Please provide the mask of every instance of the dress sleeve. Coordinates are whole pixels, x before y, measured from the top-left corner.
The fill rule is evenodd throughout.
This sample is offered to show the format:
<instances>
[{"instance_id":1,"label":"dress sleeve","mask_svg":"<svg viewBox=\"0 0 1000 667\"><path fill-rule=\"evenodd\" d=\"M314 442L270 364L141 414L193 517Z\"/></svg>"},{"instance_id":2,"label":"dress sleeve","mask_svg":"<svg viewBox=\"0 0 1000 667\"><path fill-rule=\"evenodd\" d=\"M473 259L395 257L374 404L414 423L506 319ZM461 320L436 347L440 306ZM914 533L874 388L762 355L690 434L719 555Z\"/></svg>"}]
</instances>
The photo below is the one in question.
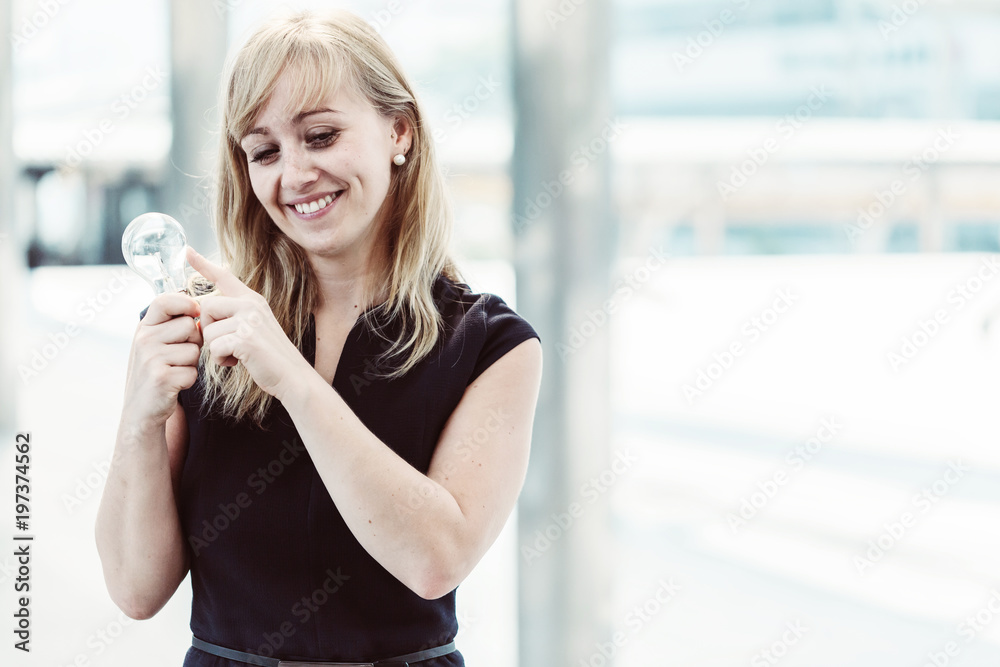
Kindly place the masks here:
<instances>
[{"instance_id":1,"label":"dress sleeve","mask_svg":"<svg viewBox=\"0 0 1000 667\"><path fill-rule=\"evenodd\" d=\"M484 371L497 360L521 343L531 338L541 338L532 326L512 309L497 295L488 295L485 310L485 341L467 384L470 384Z\"/></svg>"}]
</instances>

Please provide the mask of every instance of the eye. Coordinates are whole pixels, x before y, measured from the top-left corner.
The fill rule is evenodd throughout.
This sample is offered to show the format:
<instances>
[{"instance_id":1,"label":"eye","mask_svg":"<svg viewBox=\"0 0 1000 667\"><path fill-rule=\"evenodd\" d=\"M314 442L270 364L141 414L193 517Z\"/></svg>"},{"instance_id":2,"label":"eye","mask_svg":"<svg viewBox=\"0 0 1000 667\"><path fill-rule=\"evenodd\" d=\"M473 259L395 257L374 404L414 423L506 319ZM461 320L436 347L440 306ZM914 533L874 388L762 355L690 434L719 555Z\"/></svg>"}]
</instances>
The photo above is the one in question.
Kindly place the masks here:
<instances>
[{"instance_id":1,"label":"eye","mask_svg":"<svg viewBox=\"0 0 1000 667\"><path fill-rule=\"evenodd\" d=\"M324 148L334 143L339 133L337 130L324 130L307 137L307 140L311 148Z\"/></svg>"},{"instance_id":2,"label":"eye","mask_svg":"<svg viewBox=\"0 0 1000 667\"><path fill-rule=\"evenodd\" d=\"M275 159L278 152L276 148L265 146L254 149L249 155L251 163L268 164Z\"/></svg>"}]
</instances>

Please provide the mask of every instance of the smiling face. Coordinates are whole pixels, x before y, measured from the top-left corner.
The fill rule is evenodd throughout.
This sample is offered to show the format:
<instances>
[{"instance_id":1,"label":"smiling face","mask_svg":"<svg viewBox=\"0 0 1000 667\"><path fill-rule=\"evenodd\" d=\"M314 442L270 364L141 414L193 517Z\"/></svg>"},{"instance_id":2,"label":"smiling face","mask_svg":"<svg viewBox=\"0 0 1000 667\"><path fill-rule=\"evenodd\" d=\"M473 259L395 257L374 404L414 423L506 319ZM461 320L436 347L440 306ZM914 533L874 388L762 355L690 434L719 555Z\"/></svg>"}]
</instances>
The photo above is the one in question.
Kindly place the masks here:
<instances>
[{"instance_id":1,"label":"smiling face","mask_svg":"<svg viewBox=\"0 0 1000 667\"><path fill-rule=\"evenodd\" d=\"M240 144L246 155L252 190L276 226L306 251L311 260L334 257L368 260L380 222L377 217L390 187L393 156L408 151L412 137L408 122L384 117L363 97L345 85L312 108L299 112L301 102L293 98L295 70L282 74L270 99Z\"/></svg>"}]
</instances>

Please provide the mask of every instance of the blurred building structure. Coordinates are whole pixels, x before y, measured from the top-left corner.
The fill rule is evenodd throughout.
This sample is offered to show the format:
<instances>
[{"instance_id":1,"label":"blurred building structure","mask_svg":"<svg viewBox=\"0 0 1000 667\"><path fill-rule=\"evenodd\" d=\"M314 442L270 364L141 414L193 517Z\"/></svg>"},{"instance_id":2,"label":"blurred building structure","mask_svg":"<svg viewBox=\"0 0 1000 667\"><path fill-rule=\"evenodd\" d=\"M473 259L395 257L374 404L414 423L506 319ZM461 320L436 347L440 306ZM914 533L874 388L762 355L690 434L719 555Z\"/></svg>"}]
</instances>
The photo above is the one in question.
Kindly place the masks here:
<instances>
[{"instance_id":1,"label":"blurred building structure","mask_svg":"<svg viewBox=\"0 0 1000 667\"><path fill-rule=\"evenodd\" d=\"M619 0L616 4L618 26L614 75L616 100L622 114L648 116L782 116L802 103L802 92L821 84L835 92L824 104L820 116L876 118L958 118L1000 120L1000 81L994 64L1000 60L1000 45L995 37L1000 27L1000 6L996 2L969 0L906 3L893 0L666 0Z\"/></svg>"},{"instance_id":2,"label":"blurred building structure","mask_svg":"<svg viewBox=\"0 0 1000 667\"><path fill-rule=\"evenodd\" d=\"M519 665L527 667L567 666L592 650L594 642L611 642L613 631L604 611L610 606L614 565L610 546L610 509L604 504L588 507L586 521L580 521L580 485L603 472L611 461L611 406L610 327L601 326L608 318L590 324L585 340L567 340L563 334L579 325L580 314L604 303L613 290L613 265L617 250L617 220L612 210L610 144L619 133L610 95L610 0L590 0L566 15L565 4L519 0L514 3L515 149L512 164L515 210L511 227L516 236L517 307L540 333L545 362L527 479L519 500Z\"/></svg>"},{"instance_id":3,"label":"blurred building structure","mask_svg":"<svg viewBox=\"0 0 1000 667\"><path fill-rule=\"evenodd\" d=\"M12 343L18 329L17 318L11 316L20 302L21 253L15 246L17 239L15 232L13 198L15 166L10 157L12 153L11 143L13 119L11 49L1 49L0 54L0 314L0 373L0 434L13 430L16 410L14 375L14 347ZM9 31L11 16L9 5L2 5L0 9L0 35L6 35Z\"/></svg>"},{"instance_id":4,"label":"blurred building structure","mask_svg":"<svg viewBox=\"0 0 1000 667\"><path fill-rule=\"evenodd\" d=\"M764 4L740 0L620 0L615 5L612 75L614 112L630 120L632 142L647 152L614 149L617 195L627 247L643 247L652 240L666 243L674 254L821 252L987 251L1000 249L1000 218L989 183L995 182L997 157L980 152L970 161L956 156L963 151L943 151L862 238L848 233L881 190L891 186L910 160L923 154L939 129L957 120L978 121L955 147L975 146L1000 118L1000 74L989 63L1000 62L1000 11L994 2L923 3L909 14L897 3L868 0L778 0ZM51 90L80 89L68 73L51 71L44 59L17 60L16 83L20 201L28 229L29 263L118 263L117 239L128 220L147 209L168 210L188 225L202 242L211 243L207 215L214 121L208 105L174 99L198 91L198 100L211 100L224 48L213 53L211 65L171 48L166 34L145 35L139 63L118 63L95 52L93 67L111 81L118 99L108 108L106 92L81 90L72 109ZM507 208L512 140L505 109L477 101L475 112L434 118L453 174L458 210ZM227 22L242 25L253 12L241 3L200 3L201 19L175 35L202 55L211 30L225 32ZM474 242L480 247L513 247L507 221L494 215ZM499 138L496 145L477 153L457 145L475 128ZM143 14L176 22L185 13L163 2L147 5ZM391 30L395 15L383 8L370 16ZM755 164L743 165L771 139L776 148ZM51 191L80 205L53 210ZM719 192L723 183L740 183L741 173L749 176L731 197ZM895 134L896 153L879 146L887 132ZM558 14L547 25L553 33L569 18ZM521 201L510 211L515 220L531 202ZM909 144L897 135L900 125L910 127ZM185 85L178 87L174 66L183 67ZM84 212L81 219L69 219L64 208ZM406 15L411 26L432 19Z\"/></svg>"},{"instance_id":5,"label":"blurred building structure","mask_svg":"<svg viewBox=\"0 0 1000 667\"><path fill-rule=\"evenodd\" d=\"M797 252L1000 251L1000 209L993 184L1000 175L996 124L1000 115L1000 51L1000 4L987 2L899 3L868 0L780 0L758 4L745 0L673 1L620 0L613 77L617 107L622 115L636 119L625 142L629 147L616 153L616 191L624 228L637 233L627 245L639 249L654 240L667 244L675 254L744 254ZM938 139L950 126L956 130L953 142Z\"/></svg>"}]
</instances>

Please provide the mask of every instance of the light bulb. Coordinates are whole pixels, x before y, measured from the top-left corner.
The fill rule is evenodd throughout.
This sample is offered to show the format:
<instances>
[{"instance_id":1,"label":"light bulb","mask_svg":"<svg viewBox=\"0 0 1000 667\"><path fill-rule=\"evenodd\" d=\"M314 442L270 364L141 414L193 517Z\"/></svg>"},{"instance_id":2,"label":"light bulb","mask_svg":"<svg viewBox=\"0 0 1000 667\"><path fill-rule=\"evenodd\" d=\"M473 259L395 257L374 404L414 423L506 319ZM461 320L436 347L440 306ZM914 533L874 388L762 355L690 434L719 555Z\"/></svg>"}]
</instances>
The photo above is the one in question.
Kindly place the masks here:
<instances>
[{"instance_id":1,"label":"light bulb","mask_svg":"<svg viewBox=\"0 0 1000 667\"><path fill-rule=\"evenodd\" d=\"M157 295L182 291L186 289L185 264L186 238L182 226L173 218L165 214L150 212L137 217L127 226L122 239L122 250L124 258L130 267L150 284Z\"/></svg>"}]
</instances>

